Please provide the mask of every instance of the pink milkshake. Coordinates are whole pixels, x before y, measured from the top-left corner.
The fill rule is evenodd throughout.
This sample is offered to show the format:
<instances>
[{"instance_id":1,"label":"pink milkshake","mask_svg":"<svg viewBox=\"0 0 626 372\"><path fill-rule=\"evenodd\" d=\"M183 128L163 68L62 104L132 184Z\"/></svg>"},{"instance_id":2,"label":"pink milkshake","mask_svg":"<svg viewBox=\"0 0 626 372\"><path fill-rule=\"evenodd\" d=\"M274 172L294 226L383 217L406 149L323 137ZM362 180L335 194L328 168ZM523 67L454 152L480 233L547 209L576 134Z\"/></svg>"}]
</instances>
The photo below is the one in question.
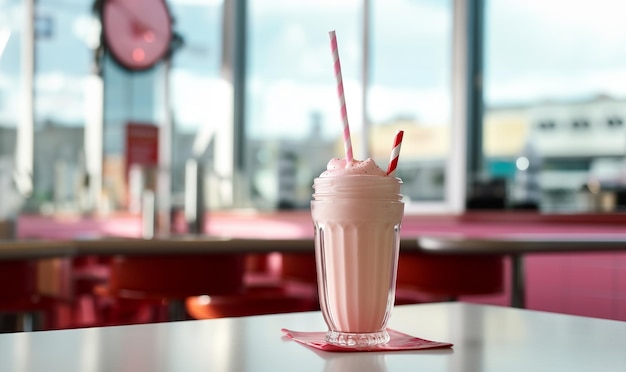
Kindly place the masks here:
<instances>
[{"instance_id":1,"label":"pink milkshake","mask_svg":"<svg viewBox=\"0 0 626 372\"><path fill-rule=\"evenodd\" d=\"M332 159L328 164L327 170L314 180L314 192L311 207L315 230L315 239L320 303L322 312L328 327L327 341L345 346L360 347L385 343L390 339L385 329L394 303L400 227L404 209L400 192L401 179L389 176L370 159L363 161L354 160L347 165L345 159Z\"/></svg>"}]
</instances>

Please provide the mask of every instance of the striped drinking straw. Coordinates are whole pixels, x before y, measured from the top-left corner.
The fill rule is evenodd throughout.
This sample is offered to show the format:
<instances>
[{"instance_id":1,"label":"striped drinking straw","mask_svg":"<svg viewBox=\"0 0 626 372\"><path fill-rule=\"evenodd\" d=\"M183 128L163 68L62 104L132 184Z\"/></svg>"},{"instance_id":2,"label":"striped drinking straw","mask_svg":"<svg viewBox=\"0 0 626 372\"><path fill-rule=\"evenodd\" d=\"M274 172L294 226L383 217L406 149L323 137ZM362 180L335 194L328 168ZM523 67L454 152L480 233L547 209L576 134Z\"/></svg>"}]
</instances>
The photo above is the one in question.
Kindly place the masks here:
<instances>
[{"instance_id":1,"label":"striped drinking straw","mask_svg":"<svg viewBox=\"0 0 626 372\"><path fill-rule=\"evenodd\" d=\"M345 154L346 162L346 166L350 166L353 160L353 155L349 125L344 92L342 76L336 36L335 31L330 31L329 33L334 66L335 75L337 83L337 90L340 106L341 116L343 123L343 135Z\"/></svg>"},{"instance_id":2,"label":"striped drinking straw","mask_svg":"<svg viewBox=\"0 0 626 372\"><path fill-rule=\"evenodd\" d=\"M402 130L398 130L394 138L393 146L388 166L387 173L388 176L394 176L395 171L397 167L399 156L402 141L404 132Z\"/></svg>"}]
</instances>

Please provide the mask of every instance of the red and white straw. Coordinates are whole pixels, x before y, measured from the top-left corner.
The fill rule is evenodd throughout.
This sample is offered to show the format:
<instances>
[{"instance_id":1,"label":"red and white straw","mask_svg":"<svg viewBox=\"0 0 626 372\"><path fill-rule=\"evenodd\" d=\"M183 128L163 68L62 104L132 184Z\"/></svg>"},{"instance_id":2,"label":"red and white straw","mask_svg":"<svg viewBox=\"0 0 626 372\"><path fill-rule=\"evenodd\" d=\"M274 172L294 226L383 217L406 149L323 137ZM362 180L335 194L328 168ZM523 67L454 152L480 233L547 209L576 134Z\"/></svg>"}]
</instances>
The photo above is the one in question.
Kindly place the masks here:
<instances>
[{"instance_id":1,"label":"red and white straw","mask_svg":"<svg viewBox=\"0 0 626 372\"><path fill-rule=\"evenodd\" d=\"M393 176L397 167L399 156L400 151L404 132L402 130L398 130L394 138L393 146L388 166L387 173L388 176Z\"/></svg>"},{"instance_id":2,"label":"red and white straw","mask_svg":"<svg viewBox=\"0 0 626 372\"><path fill-rule=\"evenodd\" d=\"M329 32L335 75L337 83L337 90L340 106L341 114L341 118L343 122L343 136L345 153L346 163L348 167L353 160L353 155L349 125L344 92L340 61L338 51L337 38L334 30Z\"/></svg>"}]
</instances>

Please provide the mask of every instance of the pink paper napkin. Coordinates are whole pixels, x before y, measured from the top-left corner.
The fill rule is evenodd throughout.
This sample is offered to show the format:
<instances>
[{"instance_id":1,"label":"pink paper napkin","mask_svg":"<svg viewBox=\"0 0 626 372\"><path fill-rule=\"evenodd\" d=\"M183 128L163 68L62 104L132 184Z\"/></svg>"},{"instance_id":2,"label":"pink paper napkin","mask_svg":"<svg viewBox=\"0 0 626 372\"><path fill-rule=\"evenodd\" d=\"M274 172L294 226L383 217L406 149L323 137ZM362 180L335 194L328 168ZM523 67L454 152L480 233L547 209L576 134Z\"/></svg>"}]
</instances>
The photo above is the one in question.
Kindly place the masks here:
<instances>
[{"instance_id":1,"label":"pink paper napkin","mask_svg":"<svg viewBox=\"0 0 626 372\"><path fill-rule=\"evenodd\" d=\"M289 338L299 343L319 350L337 352L362 352L385 351L400 351L442 348L449 348L454 345L450 343L440 342L423 339L408 335L394 330L388 329L387 331L390 337L390 341L386 344L362 348L344 347L327 343L325 340L326 332L304 332L294 331L286 329L282 329L283 333Z\"/></svg>"}]
</instances>

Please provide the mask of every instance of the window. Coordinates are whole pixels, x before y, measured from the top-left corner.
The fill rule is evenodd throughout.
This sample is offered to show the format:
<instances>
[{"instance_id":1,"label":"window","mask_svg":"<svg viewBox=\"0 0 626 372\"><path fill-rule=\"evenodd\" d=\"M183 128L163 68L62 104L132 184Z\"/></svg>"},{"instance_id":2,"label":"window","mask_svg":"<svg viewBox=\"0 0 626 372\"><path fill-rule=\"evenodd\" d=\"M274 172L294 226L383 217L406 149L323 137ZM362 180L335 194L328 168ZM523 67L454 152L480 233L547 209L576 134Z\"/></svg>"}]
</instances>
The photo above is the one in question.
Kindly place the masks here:
<instances>
[{"instance_id":1,"label":"window","mask_svg":"<svg viewBox=\"0 0 626 372\"><path fill-rule=\"evenodd\" d=\"M369 145L373 156L380 165L388 161L393 136L396 130L403 129L405 133L397 174L404 182L402 191L407 200L414 202L442 202L445 197L445 171L450 150L451 104L452 2L446 1L377 0L372 2L371 23L372 37L370 55L371 72L368 94L367 110L369 125Z\"/></svg>"},{"instance_id":2,"label":"window","mask_svg":"<svg viewBox=\"0 0 626 372\"><path fill-rule=\"evenodd\" d=\"M229 100L232 93L222 75L222 47L223 27L222 21L224 5L222 0L203 1L174 0L168 2L175 21L174 30L181 38L181 46L174 51L171 70L169 76L171 89L169 93L173 124L171 181L172 185L172 205L177 208L183 205L185 181L185 165L189 159L196 159L204 165L204 172L203 176L207 178L206 189L208 196L205 200L213 207L219 206L223 202L216 191L220 188L219 181L222 175L219 166L222 159L215 146L219 128L232 126L232 107Z\"/></svg>"},{"instance_id":3,"label":"window","mask_svg":"<svg viewBox=\"0 0 626 372\"><path fill-rule=\"evenodd\" d=\"M16 130L19 120L20 94L21 86L20 82L21 50L21 36L23 24L21 14L22 8L18 0L0 2L0 159L3 164L3 175L6 169L13 168L16 138Z\"/></svg>"},{"instance_id":4,"label":"window","mask_svg":"<svg viewBox=\"0 0 626 372\"><path fill-rule=\"evenodd\" d=\"M554 121L550 120L546 120L544 121L540 121L538 125L538 127L542 130L551 130L555 129L556 125Z\"/></svg>"},{"instance_id":5,"label":"window","mask_svg":"<svg viewBox=\"0 0 626 372\"><path fill-rule=\"evenodd\" d=\"M589 121L585 119L576 119L572 121L572 126L574 130L587 129L589 129L590 123L589 125Z\"/></svg>"},{"instance_id":6,"label":"window","mask_svg":"<svg viewBox=\"0 0 626 372\"><path fill-rule=\"evenodd\" d=\"M506 120L488 121L497 113L508 107L517 107L517 120L526 128L516 142L511 142L508 148L499 150L500 161L505 158L513 163L526 146L532 146L541 164L539 183L542 191L540 206L544 211L583 211L587 208L580 190L588 178L589 166L595 159L603 157L624 157L626 149L626 134L620 118L626 97L626 87L621 83L626 77L626 65L621 42L626 36L626 29L618 26L626 8L622 2L603 0L591 3L560 0L539 3L520 0L490 0L485 2L484 106L486 115L483 123L484 137L489 138L499 127L508 125ZM567 167L568 159L577 159L577 164L587 164L586 169ZM482 150L487 162L491 159L489 144L486 140ZM516 178L510 177L508 181L513 185ZM554 131L550 121L558 124ZM558 191L560 197L554 198L554 191ZM606 130L607 125L615 130Z\"/></svg>"},{"instance_id":7,"label":"window","mask_svg":"<svg viewBox=\"0 0 626 372\"><path fill-rule=\"evenodd\" d=\"M107 209L116 210L124 210L130 207L140 195L128 185L131 177L127 176L125 132L127 123L138 123L158 126L162 118L161 109L164 105L162 88L166 76L162 62L147 71L133 72L126 70L116 63L109 54L105 53L100 61L102 70L104 87L103 150L103 174L102 191ZM154 170L142 169L141 180L141 186L156 182Z\"/></svg>"},{"instance_id":8,"label":"window","mask_svg":"<svg viewBox=\"0 0 626 372\"><path fill-rule=\"evenodd\" d=\"M85 170L84 132L85 124L85 102L86 80L93 63L93 48L97 42L97 32L91 12L91 4L82 0L73 0L60 2L56 0L44 0L36 2L35 13L35 50L34 101L34 193L32 202L43 211L79 211L84 186Z\"/></svg>"},{"instance_id":9,"label":"window","mask_svg":"<svg viewBox=\"0 0 626 372\"><path fill-rule=\"evenodd\" d=\"M185 181L185 163L192 158L209 165L206 170L208 177L214 176L211 130L217 126L231 125L224 122L224 111L229 109L224 105L225 93L220 75L222 24L222 1L199 2L180 0L166 2L174 20L173 30L176 35L171 64L162 61L147 71L134 72L123 69L106 54L102 61L105 87L104 172L103 189L108 198L111 208L137 210L143 186L157 183L155 169L141 169L139 173L128 176L126 167L125 128L128 123L149 124L160 128L159 141L169 141L171 145L171 158L166 161L171 172L168 182L159 181L159 188L167 188L166 193L171 193L171 201L165 202L161 194L162 203L177 209L183 205ZM166 134L166 120L171 122L171 134Z\"/></svg>"},{"instance_id":10,"label":"window","mask_svg":"<svg viewBox=\"0 0 626 372\"><path fill-rule=\"evenodd\" d=\"M360 1L327 1L249 0L246 105L245 109L246 133L245 157L249 202L255 208L287 208L308 207L311 198L313 178L319 175L332 157L343 157L341 134L342 130L328 32L334 29L337 34L347 106L356 159L364 145L359 140L358 124L362 121L360 113L361 81L361 60L362 54L360 24L362 15ZM285 177L295 177L295 182L286 182ZM288 169L296 169L295 175Z\"/></svg>"},{"instance_id":11,"label":"window","mask_svg":"<svg viewBox=\"0 0 626 372\"><path fill-rule=\"evenodd\" d=\"M0 195L2 195L2 202L0 202L0 219L11 218L20 211L22 199L14 186L13 177L16 166L16 156L17 130L20 118L20 94L23 84L21 72L21 36L24 25L20 16L22 9L19 0L0 2Z\"/></svg>"},{"instance_id":12,"label":"window","mask_svg":"<svg viewBox=\"0 0 626 372\"><path fill-rule=\"evenodd\" d=\"M606 121L608 127L611 128L621 128L623 125L623 121L621 117L617 116L610 116Z\"/></svg>"},{"instance_id":13,"label":"window","mask_svg":"<svg viewBox=\"0 0 626 372\"><path fill-rule=\"evenodd\" d=\"M412 1L408 0L372 1L368 16L369 40L365 47L362 34L363 10L361 1L323 2L258 1L252 0L249 7L250 14L246 110L247 160L251 200L255 207L309 207L312 179L323 171L330 157L344 157L341 136L341 124L327 31L336 30L355 158L373 157L382 168L386 168L395 131L401 128L405 133L397 175L404 180L403 193L410 203L443 202L446 197L446 170L449 162L451 129L452 5L450 1ZM285 182L289 162L296 164L295 182Z\"/></svg>"},{"instance_id":14,"label":"window","mask_svg":"<svg viewBox=\"0 0 626 372\"><path fill-rule=\"evenodd\" d=\"M88 184L102 183L92 196L102 199L100 208L116 210L129 208L128 178L126 172L124 131L129 122L156 124L171 122L172 135L163 134L161 143L171 144L171 164L163 168L171 177L166 192L172 192L174 206L182 203L185 161L195 157L205 165L206 195L211 208L250 207L264 209L309 207L312 179L321 173L331 157L343 157L342 129L328 34L331 29L337 32L355 158L373 157L382 168L386 168L395 130L404 129L405 137L397 175L404 179L403 192L410 204L446 202L451 184L465 183L450 181L450 156L458 146L453 145L455 116L462 117L452 108L453 62L465 57L453 58L453 2L449 0L333 1L243 0L246 24L221 24L228 14L224 1L168 0L174 21L174 30L182 42L170 60L146 71L130 72L117 65L108 53L96 54L101 29L90 0L43 0L36 3L34 107L35 207L47 211L79 211L85 208L83 191ZM0 55L0 129L7 132L0 141L0 156L11 156L17 118L19 74L21 40L11 34L6 45L12 59ZM228 33L232 27L246 31L245 71L227 71L234 41ZM19 28L18 17L8 17L25 3L20 0L2 2L4 12L0 14L0 42L7 29ZM238 142L243 137L243 169L233 167L233 144ZM244 133L233 133L234 118L244 112ZM235 96L243 99L242 110L233 110ZM98 138L90 134L97 125L99 131ZM245 92L239 92L239 84L244 79ZM89 156L90 151L100 154L98 159ZM89 94L98 83L97 95ZM94 181L91 172L103 177ZM98 165L90 170L90 161Z\"/></svg>"}]
</instances>

